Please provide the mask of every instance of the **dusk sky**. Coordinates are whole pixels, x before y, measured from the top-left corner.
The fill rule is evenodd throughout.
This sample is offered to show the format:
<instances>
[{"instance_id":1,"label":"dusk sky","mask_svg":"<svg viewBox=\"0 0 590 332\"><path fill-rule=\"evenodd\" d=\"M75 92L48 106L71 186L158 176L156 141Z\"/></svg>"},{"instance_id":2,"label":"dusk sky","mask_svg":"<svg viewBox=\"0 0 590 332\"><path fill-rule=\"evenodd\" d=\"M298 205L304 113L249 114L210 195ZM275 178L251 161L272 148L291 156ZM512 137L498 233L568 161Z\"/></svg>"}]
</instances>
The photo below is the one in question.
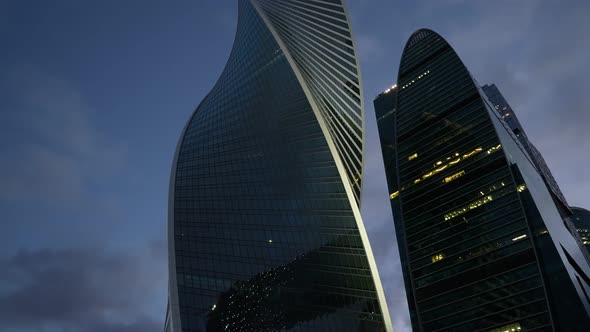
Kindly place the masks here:
<instances>
[{"instance_id":1,"label":"dusk sky","mask_svg":"<svg viewBox=\"0 0 590 332\"><path fill-rule=\"evenodd\" d=\"M237 19L237 0L131 1L46 1L6 0L0 3L0 328L1 332L29 332L162 331L167 299L166 225L168 184L173 153L183 127L192 112L218 79L231 50ZM423 27L433 28L451 43L480 84L495 83L514 109L533 144L541 151L570 204L590 209L590 97L590 19L590 1L550 0L416 0L348 0L364 87L367 126L363 204L362 213L376 257L396 332L409 331L409 321L372 103L373 98L395 82L402 48L413 31Z\"/></svg>"}]
</instances>

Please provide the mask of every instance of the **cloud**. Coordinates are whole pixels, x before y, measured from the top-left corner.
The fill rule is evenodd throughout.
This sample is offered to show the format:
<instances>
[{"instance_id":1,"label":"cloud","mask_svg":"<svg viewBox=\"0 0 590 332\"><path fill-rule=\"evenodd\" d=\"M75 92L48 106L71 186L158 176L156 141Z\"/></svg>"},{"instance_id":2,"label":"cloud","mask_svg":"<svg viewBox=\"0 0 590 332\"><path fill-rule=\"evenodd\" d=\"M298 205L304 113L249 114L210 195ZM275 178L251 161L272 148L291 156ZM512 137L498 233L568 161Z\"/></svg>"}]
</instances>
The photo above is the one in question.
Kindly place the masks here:
<instances>
[{"instance_id":1,"label":"cloud","mask_svg":"<svg viewBox=\"0 0 590 332\"><path fill-rule=\"evenodd\" d=\"M477 20L473 22L468 32L457 32L460 27L450 28L449 40L456 41L457 50L481 83L495 82L503 93L517 114L529 137L542 153L570 203L584 206L590 204L585 194L590 187L590 176L585 167L588 163L588 154L583 151L590 151L590 133L587 129L590 118L590 102L587 96L587 79L590 75L587 60L590 56L590 36L586 33L590 28L590 24L585 15L590 9L590 3L577 0L566 6L553 2L529 1L507 3L479 3L475 11ZM504 8L506 13L499 15L494 9L495 5Z\"/></svg>"},{"instance_id":2,"label":"cloud","mask_svg":"<svg viewBox=\"0 0 590 332\"><path fill-rule=\"evenodd\" d=\"M154 284L161 284L162 274L154 272L152 265L163 269L163 262L145 261L137 256L124 253L109 253L96 249L71 249L61 249L21 250L12 256L0 260L0 280L4 286L0 290L0 330L16 329L74 331L86 332L103 331L158 331L162 329L163 322L150 317L145 303L152 300L155 295ZM162 318L165 308L161 308Z\"/></svg>"},{"instance_id":3,"label":"cloud","mask_svg":"<svg viewBox=\"0 0 590 332\"><path fill-rule=\"evenodd\" d=\"M18 67L0 76L0 87L7 93L0 105L5 111L8 117L1 125L0 136L2 140L0 159L0 183L4 184L0 189L0 199L12 202L38 202L48 205L59 205L76 204L86 192L91 182L100 182L101 176L109 175L125 162L125 146L110 141L107 134L101 131L94 124L94 112L91 106L86 103L81 93L66 81L41 72L34 67Z\"/></svg>"}]
</instances>

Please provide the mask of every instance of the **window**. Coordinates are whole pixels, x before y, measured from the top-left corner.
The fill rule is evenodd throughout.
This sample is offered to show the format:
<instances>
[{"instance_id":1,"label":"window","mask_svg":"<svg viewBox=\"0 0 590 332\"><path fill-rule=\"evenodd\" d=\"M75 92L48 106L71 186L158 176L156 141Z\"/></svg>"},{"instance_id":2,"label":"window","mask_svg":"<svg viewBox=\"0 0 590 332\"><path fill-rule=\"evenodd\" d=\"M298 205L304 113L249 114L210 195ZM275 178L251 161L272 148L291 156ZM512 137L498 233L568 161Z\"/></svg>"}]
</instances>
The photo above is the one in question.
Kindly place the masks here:
<instances>
[{"instance_id":1,"label":"window","mask_svg":"<svg viewBox=\"0 0 590 332\"><path fill-rule=\"evenodd\" d=\"M438 253L440 254L433 255L431 258L432 263L435 263L444 259L445 257L446 256L442 253Z\"/></svg>"},{"instance_id":2,"label":"window","mask_svg":"<svg viewBox=\"0 0 590 332\"><path fill-rule=\"evenodd\" d=\"M465 171L463 170L459 172L458 172L447 177L443 180L444 183L448 183L455 180L456 179L464 175L465 175Z\"/></svg>"},{"instance_id":3,"label":"window","mask_svg":"<svg viewBox=\"0 0 590 332\"><path fill-rule=\"evenodd\" d=\"M501 327L490 330L490 332L512 332L521 331L521 327L519 323L514 323L512 324L506 325Z\"/></svg>"}]
</instances>

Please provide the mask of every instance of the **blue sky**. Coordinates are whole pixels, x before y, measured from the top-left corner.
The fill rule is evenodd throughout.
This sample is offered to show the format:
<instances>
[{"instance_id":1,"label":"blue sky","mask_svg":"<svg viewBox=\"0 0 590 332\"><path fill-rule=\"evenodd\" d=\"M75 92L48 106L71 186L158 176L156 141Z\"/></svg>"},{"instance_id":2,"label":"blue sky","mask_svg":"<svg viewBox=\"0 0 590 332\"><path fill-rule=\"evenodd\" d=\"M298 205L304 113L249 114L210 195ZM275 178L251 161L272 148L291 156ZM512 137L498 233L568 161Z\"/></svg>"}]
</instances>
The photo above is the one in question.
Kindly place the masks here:
<instances>
[{"instance_id":1,"label":"blue sky","mask_svg":"<svg viewBox=\"0 0 590 332\"><path fill-rule=\"evenodd\" d=\"M173 152L181 130L191 113L219 77L232 45L237 15L237 1L188 0L171 2L130 0L126 1L7 1L0 3L0 213L0 330L5 331L160 331L163 325L167 288L165 236L168 180ZM589 86L590 32L590 5L587 1L527 0L514 1L452 0L348 0L365 89L367 130L366 173L362 213L377 257L396 331L407 331L407 313L382 167L372 103L373 97L394 83L403 45L413 31L426 26L442 34L454 47L480 83L496 83L518 115L529 136L543 154L571 205L589 208L590 174L587 170L590 159L590 99L586 97Z\"/></svg>"}]
</instances>

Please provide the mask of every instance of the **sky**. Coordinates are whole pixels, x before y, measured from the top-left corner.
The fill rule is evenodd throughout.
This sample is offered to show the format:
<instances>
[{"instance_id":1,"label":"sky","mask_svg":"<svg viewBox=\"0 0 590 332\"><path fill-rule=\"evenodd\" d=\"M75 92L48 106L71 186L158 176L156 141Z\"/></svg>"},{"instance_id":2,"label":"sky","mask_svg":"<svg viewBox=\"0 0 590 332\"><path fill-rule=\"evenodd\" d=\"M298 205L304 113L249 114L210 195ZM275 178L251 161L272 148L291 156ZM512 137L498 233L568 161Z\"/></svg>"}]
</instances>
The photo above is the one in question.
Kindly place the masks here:
<instances>
[{"instance_id":1,"label":"sky","mask_svg":"<svg viewBox=\"0 0 590 332\"><path fill-rule=\"evenodd\" d=\"M51 1L5 0L0 3L0 262L0 330L8 332L99 331L162 331L167 294L166 223L168 184L173 153L181 131L192 112L219 77L231 50L237 19L237 0L182 0L166 2L152 0L100 1L61 0ZM362 213L377 260L396 332L409 331L407 309L372 103L373 98L395 82L401 51L412 32L423 27L433 28L451 43L480 84L495 83L514 109L529 137L542 153L571 205L590 208L590 171L590 98L586 98L590 85L590 20L590 2L583 0L496 0L347 0L361 65L365 99L366 132L365 172Z\"/></svg>"}]
</instances>

